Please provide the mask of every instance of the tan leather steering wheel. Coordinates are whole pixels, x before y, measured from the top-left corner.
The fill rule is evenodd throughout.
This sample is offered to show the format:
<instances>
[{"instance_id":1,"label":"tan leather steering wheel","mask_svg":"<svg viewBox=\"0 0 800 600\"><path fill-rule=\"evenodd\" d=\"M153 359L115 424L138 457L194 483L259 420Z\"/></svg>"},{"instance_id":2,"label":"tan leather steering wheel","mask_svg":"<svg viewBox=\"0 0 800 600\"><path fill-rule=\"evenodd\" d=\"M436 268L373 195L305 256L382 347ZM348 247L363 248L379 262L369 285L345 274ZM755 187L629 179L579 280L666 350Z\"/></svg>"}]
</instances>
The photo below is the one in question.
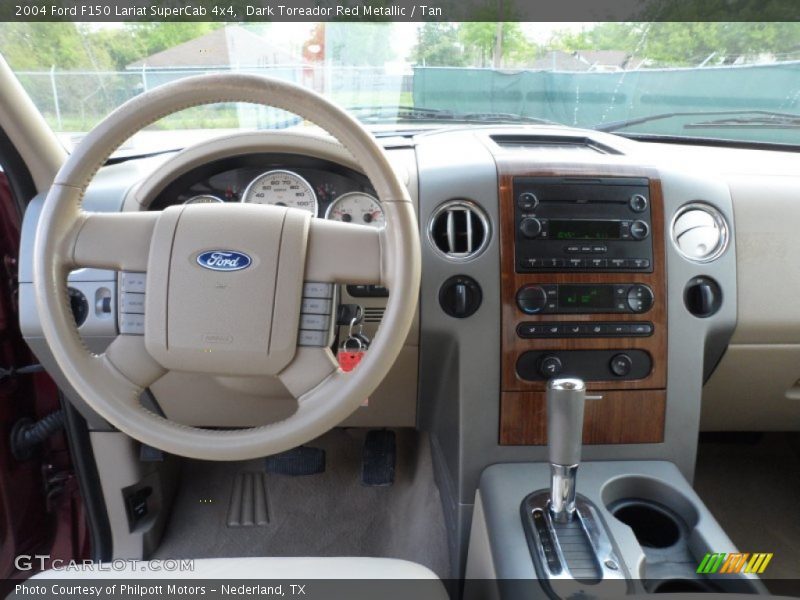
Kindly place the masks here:
<instances>
[{"instance_id":1,"label":"tan leather steering wheel","mask_svg":"<svg viewBox=\"0 0 800 600\"><path fill-rule=\"evenodd\" d=\"M316 93L280 80L241 74L215 74L184 79L146 92L118 108L84 138L59 172L48 195L38 225L34 254L33 278L44 336L67 379L88 405L119 430L144 443L174 454L211 461L248 459L281 452L311 440L347 418L383 380L401 350L416 310L420 273L420 251L416 217L408 193L374 138L351 116ZM88 213L80 208L83 196L94 175L118 146L141 128L165 116L190 107L221 102L246 102L282 108L313 122L329 132L355 157L374 187L387 216L384 230L312 218L307 212L283 207L237 204L173 206L161 212ZM297 400L297 411L281 422L248 429L216 430L189 427L167 420L140 405L141 392L170 369L242 377L278 376ZM297 347L300 306L304 282L384 284L391 292L378 336L358 368L348 374L339 370L329 348ZM66 285L67 274L80 266L146 273L145 336L119 335L102 355L91 354L82 344L69 308ZM201 267L197 257L213 250L233 251L249 258L248 267L219 271Z\"/></svg>"}]
</instances>

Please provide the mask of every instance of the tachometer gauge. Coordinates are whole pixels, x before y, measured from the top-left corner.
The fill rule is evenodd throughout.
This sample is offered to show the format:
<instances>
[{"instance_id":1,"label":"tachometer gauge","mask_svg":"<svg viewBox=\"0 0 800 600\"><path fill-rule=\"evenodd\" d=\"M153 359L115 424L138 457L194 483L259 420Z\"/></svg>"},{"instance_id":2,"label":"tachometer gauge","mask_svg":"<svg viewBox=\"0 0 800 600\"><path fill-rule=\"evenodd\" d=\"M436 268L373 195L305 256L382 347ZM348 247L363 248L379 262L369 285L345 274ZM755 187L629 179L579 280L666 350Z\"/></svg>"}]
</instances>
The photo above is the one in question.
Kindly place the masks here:
<instances>
[{"instance_id":1,"label":"tachometer gauge","mask_svg":"<svg viewBox=\"0 0 800 600\"><path fill-rule=\"evenodd\" d=\"M385 224L385 215L379 202L374 196L361 192L352 192L340 195L328 208L326 215L327 219L366 225L377 228L382 228Z\"/></svg>"},{"instance_id":2,"label":"tachometer gauge","mask_svg":"<svg viewBox=\"0 0 800 600\"><path fill-rule=\"evenodd\" d=\"M243 202L259 204L269 204L304 209L316 216L318 209L316 196L312 187L303 177L290 171L282 170L273 170L260 175L249 184L242 197Z\"/></svg>"},{"instance_id":3,"label":"tachometer gauge","mask_svg":"<svg viewBox=\"0 0 800 600\"><path fill-rule=\"evenodd\" d=\"M184 204L198 204L223 203L224 201L220 198L216 196L208 194L201 194L192 197L185 201Z\"/></svg>"}]
</instances>

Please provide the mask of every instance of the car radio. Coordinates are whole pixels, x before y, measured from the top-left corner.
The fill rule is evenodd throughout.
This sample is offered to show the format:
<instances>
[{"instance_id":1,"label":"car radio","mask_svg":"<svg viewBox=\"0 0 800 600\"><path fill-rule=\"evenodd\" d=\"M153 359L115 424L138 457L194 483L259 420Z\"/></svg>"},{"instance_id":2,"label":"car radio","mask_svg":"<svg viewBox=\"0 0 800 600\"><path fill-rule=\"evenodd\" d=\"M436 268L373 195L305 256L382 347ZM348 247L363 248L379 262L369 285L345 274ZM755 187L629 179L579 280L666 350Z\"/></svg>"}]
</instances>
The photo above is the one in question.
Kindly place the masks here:
<instances>
[{"instance_id":1,"label":"car radio","mask_svg":"<svg viewBox=\"0 0 800 600\"><path fill-rule=\"evenodd\" d=\"M514 181L515 215L515 263L517 272L564 271L594 271L653 272L649 180L641 178L516 177Z\"/></svg>"}]
</instances>

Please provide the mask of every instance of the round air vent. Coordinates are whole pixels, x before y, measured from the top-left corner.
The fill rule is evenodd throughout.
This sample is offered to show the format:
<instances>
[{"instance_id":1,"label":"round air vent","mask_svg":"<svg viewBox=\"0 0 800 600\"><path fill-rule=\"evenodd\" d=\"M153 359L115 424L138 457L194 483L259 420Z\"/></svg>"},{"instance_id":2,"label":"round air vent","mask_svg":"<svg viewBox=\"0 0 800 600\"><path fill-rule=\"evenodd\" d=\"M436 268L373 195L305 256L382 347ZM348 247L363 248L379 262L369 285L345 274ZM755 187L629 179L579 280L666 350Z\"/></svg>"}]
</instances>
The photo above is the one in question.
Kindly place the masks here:
<instances>
[{"instance_id":1,"label":"round air vent","mask_svg":"<svg viewBox=\"0 0 800 600\"><path fill-rule=\"evenodd\" d=\"M672 222L672 241L678 251L687 259L697 262L709 262L719 257L726 249L729 237L727 224L723 216L715 207L702 203L692 203L681 208L676 214Z\"/></svg>"},{"instance_id":2,"label":"round air vent","mask_svg":"<svg viewBox=\"0 0 800 600\"><path fill-rule=\"evenodd\" d=\"M490 235L490 229L489 222L484 212L475 203L465 200L453 200L444 203L435 210L431 218L428 229L429 239L433 246L442 256L455 261L464 261L474 258L484 250L488 243Z\"/></svg>"}]
</instances>

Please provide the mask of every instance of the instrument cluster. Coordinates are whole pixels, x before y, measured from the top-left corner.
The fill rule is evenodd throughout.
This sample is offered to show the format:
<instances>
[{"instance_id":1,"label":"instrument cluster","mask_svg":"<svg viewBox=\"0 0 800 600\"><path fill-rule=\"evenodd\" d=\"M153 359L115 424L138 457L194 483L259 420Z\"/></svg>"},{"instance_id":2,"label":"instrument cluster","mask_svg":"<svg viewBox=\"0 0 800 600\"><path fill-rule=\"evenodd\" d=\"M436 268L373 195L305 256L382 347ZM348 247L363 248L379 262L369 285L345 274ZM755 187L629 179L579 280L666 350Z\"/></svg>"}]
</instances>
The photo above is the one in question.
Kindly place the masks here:
<instances>
[{"instance_id":1,"label":"instrument cluster","mask_svg":"<svg viewBox=\"0 0 800 600\"><path fill-rule=\"evenodd\" d=\"M250 155L214 162L186 173L160 193L150 206L150 210L159 210L174 204L184 204L239 202L285 206L306 210L317 217L380 228L385 225L385 215L377 198L367 179L361 174L336 164L316 159L291 155Z\"/></svg>"}]
</instances>

